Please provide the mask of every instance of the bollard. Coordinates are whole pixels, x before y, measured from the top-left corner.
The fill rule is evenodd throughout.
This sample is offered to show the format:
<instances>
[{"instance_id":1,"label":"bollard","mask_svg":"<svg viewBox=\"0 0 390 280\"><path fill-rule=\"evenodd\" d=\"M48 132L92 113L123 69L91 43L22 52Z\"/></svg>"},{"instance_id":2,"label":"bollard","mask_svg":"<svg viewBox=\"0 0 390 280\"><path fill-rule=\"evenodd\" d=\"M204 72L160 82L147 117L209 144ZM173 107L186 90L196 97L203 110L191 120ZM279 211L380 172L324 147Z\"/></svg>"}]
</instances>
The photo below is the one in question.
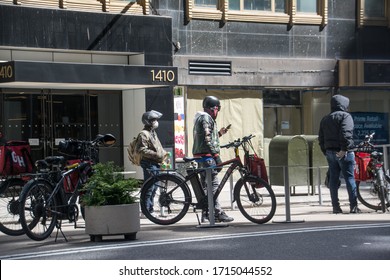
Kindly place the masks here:
<instances>
[{"instance_id":1,"label":"bollard","mask_svg":"<svg viewBox=\"0 0 390 280\"><path fill-rule=\"evenodd\" d=\"M212 185L212 169L210 168L209 167L206 171L207 192L208 197L209 215L209 220L210 226L214 226L215 224L215 218L214 213L215 215L214 208L214 203Z\"/></svg>"},{"instance_id":2,"label":"bollard","mask_svg":"<svg viewBox=\"0 0 390 280\"><path fill-rule=\"evenodd\" d=\"M291 214L290 209L291 211L290 204L290 192L289 179L288 168L286 165L284 168L285 187L285 203L286 217L286 221L289 222L291 221Z\"/></svg>"},{"instance_id":3,"label":"bollard","mask_svg":"<svg viewBox=\"0 0 390 280\"><path fill-rule=\"evenodd\" d=\"M209 220L209 224L207 225L198 225L197 227L201 228L218 227L224 227L229 226L225 223L221 223L215 224L215 217L214 202L214 198L212 182L212 169L214 168L207 168L205 169L206 173L207 193L208 198Z\"/></svg>"},{"instance_id":4,"label":"bollard","mask_svg":"<svg viewBox=\"0 0 390 280\"><path fill-rule=\"evenodd\" d=\"M319 205L322 205L323 203L322 197L321 184L321 174L320 167L318 167L318 187L319 201Z\"/></svg>"},{"instance_id":5,"label":"bollard","mask_svg":"<svg viewBox=\"0 0 390 280\"><path fill-rule=\"evenodd\" d=\"M284 166L284 178L285 196L285 206L286 220L284 221L274 221L272 222L279 223L292 223L292 222L296 223L300 222L304 222L304 220L292 221L291 222L290 201L290 188L289 183L288 166Z\"/></svg>"},{"instance_id":6,"label":"bollard","mask_svg":"<svg viewBox=\"0 0 390 280\"><path fill-rule=\"evenodd\" d=\"M233 194L234 188L233 175L231 175L229 179L230 185L230 196L231 210L234 210L234 204L233 199L234 201L234 196Z\"/></svg>"}]
</instances>

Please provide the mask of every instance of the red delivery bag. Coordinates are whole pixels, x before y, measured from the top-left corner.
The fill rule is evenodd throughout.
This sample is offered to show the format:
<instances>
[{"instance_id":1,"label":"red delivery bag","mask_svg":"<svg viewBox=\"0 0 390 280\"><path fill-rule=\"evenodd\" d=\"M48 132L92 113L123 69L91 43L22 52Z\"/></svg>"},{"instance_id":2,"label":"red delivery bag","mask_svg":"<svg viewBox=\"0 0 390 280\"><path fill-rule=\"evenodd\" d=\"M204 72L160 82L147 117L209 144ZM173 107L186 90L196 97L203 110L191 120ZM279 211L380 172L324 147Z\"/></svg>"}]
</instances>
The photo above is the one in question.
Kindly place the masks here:
<instances>
[{"instance_id":1,"label":"red delivery bag","mask_svg":"<svg viewBox=\"0 0 390 280\"><path fill-rule=\"evenodd\" d=\"M354 177L356 181L366 181L372 179L372 175L368 168L370 160L370 153L362 152L356 152L355 155L355 162Z\"/></svg>"},{"instance_id":2,"label":"red delivery bag","mask_svg":"<svg viewBox=\"0 0 390 280\"><path fill-rule=\"evenodd\" d=\"M33 162L31 156L31 149L29 143L24 141L9 141L0 147L0 174L4 176L14 175L18 175L24 173L28 173L33 171Z\"/></svg>"},{"instance_id":3,"label":"red delivery bag","mask_svg":"<svg viewBox=\"0 0 390 280\"><path fill-rule=\"evenodd\" d=\"M265 164L264 159L261 158L256 155L258 154L252 154L254 155L249 155L249 157L247 159L245 156L245 161L247 161L247 163L244 164L247 165L249 169L249 172L253 175L259 177L265 181L265 182L269 183L268 181L268 177L266 168Z\"/></svg>"},{"instance_id":4,"label":"red delivery bag","mask_svg":"<svg viewBox=\"0 0 390 280\"><path fill-rule=\"evenodd\" d=\"M80 175L78 171L71 173L64 178L63 184L64 190L66 193L70 193L74 192L78 182L79 178ZM75 159L77 160L68 160L67 163L69 165L76 164L74 163L79 163L82 161L79 159Z\"/></svg>"}]
</instances>

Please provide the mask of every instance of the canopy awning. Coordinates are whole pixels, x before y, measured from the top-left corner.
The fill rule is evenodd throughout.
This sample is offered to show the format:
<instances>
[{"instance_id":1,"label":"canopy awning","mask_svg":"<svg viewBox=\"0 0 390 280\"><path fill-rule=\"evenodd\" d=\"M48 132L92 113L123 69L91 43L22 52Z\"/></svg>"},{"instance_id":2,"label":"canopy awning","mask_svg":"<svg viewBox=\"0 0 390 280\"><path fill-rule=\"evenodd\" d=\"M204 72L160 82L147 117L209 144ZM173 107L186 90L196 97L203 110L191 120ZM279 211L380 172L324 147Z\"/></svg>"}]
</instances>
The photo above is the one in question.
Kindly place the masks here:
<instances>
[{"instance_id":1,"label":"canopy awning","mask_svg":"<svg viewBox=\"0 0 390 280\"><path fill-rule=\"evenodd\" d=\"M41 62L35 61L9 61L0 63L0 88L48 88L71 89L124 90L142 88L165 87L177 85L177 67L161 66L147 66L96 64L70 63Z\"/></svg>"}]
</instances>

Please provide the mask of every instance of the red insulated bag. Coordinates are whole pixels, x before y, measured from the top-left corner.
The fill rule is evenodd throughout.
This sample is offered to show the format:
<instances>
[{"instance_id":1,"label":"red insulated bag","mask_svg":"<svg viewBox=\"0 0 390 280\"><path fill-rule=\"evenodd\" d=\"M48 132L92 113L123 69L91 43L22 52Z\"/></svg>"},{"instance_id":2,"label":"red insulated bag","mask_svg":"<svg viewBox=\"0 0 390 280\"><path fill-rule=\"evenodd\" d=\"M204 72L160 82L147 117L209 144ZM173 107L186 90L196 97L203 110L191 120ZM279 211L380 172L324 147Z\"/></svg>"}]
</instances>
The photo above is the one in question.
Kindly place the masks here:
<instances>
[{"instance_id":1,"label":"red insulated bag","mask_svg":"<svg viewBox=\"0 0 390 280\"><path fill-rule=\"evenodd\" d=\"M356 161L354 172L354 176L356 181L366 181L372 179L372 175L369 171L370 156L370 153L362 152L356 152L355 155L355 163Z\"/></svg>"},{"instance_id":2,"label":"red insulated bag","mask_svg":"<svg viewBox=\"0 0 390 280\"><path fill-rule=\"evenodd\" d=\"M73 172L65 177L63 182L63 186L66 193L70 193L74 192L78 182L79 178L79 172L77 171L75 172ZM75 163L79 163L82 161L78 159L74 160L69 160L68 159L67 164L71 165Z\"/></svg>"},{"instance_id":3,"label":"red insulated bag","mask_svg":"<svg viewBox=\"0 0 390 280\"><path fill-rule=\"evenodd\" d=\"M257 156L257 154L252 154L254 155L249 155L249 157L244 160L248 162L244 164L247 165L251 174L255 176L259 177L268 183L268 177L266 167L263 159Z\"/></svg>"},{"instance_id":4,"label":"red insulated bag","mask_svg":"<svg viewBox=\"0 0 390 280\"><path fill-rule=\"evenodd\" d=\"M4 176L15 175L32 172L33 168L33 162L31 156L31 149L29 143L24 141L9 141L5 144L0 146L0 174Z\"/></svg>"}]
</instances>

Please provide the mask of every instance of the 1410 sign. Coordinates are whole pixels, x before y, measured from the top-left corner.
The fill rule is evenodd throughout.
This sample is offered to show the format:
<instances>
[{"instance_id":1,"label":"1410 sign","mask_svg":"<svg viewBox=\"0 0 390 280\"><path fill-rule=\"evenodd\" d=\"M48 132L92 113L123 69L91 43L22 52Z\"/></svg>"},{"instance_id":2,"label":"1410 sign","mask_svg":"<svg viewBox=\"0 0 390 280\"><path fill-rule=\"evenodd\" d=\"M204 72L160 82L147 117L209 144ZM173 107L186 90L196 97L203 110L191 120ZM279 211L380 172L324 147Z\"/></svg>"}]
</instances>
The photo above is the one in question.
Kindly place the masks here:
<instances>
[{"instance_id":1,"label":"1410 sign","mask_svg":"<svg viewBox=\"0 0 390 280\"><path fill-rule=\"evenodd\" d=\"M0 79L9 79L13 77L13 69L11 65L1 65L0 68Z\"/></svg>"},{"instance_id":2,"label":"1410 sign","mask_svg":"<svg viewBox=\"0 0 390 280\"><path fill-rule=\"evenodd\" d=\"M151 70L152 77L152 81L155 82L155 81L162 82L171 82L175 80L175 72L171 70Z\"/></svg>"}]
</instances>

